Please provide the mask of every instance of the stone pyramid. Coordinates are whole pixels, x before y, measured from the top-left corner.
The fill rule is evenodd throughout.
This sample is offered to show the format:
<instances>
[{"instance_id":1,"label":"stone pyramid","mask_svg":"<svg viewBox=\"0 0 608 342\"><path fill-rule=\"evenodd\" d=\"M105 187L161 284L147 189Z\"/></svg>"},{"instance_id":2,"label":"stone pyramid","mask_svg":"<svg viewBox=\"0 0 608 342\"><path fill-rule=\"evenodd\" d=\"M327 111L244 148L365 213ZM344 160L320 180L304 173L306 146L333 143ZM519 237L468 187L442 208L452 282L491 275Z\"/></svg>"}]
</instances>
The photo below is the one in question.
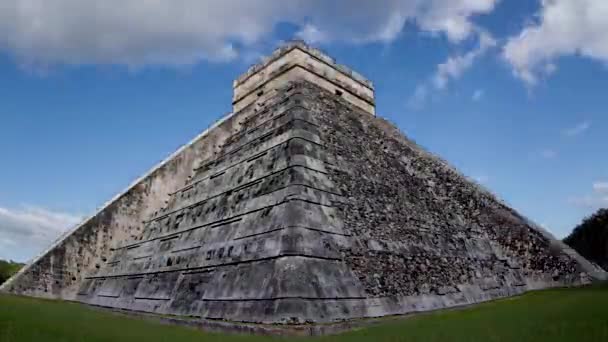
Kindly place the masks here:
<instances>
[{"instance_id":1,"label":"stone pyramid","mask_svg":"<svg viewBox=\"0 0 608 342\"><path fill-rule=\"evenodd\" d=\"M414 312L469 304L523 293L530 290L558 286L574 286L605 278L605 273L442 161L406 138L395 126L375 115L373 84L319 51L300 42L287 43L235 81L233 111L106 204L99 212L65 235L2 287L3 291L32 296L67 299L110 308L238 322L302 324L323 323Z\"/></svg>"}]
</instances>

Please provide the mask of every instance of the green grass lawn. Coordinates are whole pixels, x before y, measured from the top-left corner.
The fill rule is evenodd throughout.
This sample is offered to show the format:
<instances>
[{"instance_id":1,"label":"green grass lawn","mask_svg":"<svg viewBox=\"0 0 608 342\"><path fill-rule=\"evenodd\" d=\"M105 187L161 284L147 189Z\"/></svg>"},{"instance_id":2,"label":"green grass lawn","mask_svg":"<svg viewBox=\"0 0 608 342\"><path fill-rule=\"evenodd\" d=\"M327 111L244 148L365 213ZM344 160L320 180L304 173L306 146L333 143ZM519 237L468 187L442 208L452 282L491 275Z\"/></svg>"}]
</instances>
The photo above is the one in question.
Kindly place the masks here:
<instances>
[{"instance_id":1,"label":"green grass lawn","mask_svg":"<svg viewBox=\"0 0 608 342\"><path fill-rule=\"evenodd\" d=\"M466 309L446 311L420 315L398 320L388 320L384 324L335 336L330 336L313 339L320 341L544 341L608 341L608 286L587 288L550 290L531 293L520 297L487 303ZM189 328L164 325L151 320L144 320L92 309L78 304L0 295L0 341L145 341L149 342L162 341L178 342L183 341L276 341L280 339L267 337L212 334Z\"/></svg>"}]
</instances>

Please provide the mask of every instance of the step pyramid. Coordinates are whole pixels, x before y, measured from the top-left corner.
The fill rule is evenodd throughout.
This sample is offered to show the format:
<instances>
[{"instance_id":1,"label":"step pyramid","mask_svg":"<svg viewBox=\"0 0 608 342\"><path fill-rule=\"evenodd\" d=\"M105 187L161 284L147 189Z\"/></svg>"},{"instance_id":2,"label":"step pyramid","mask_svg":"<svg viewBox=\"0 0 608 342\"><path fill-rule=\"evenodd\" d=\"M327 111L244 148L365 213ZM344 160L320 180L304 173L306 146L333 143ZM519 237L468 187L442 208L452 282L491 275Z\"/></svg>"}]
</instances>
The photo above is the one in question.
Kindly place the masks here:
<instances>
[{"instance_id":1,"label":"step pyramid","mask_svg":"<svg viewBox=\"0 0 608 342\"><path fill-rule=\"evenodd\" d=\"M373 83L302 42L289 42L235 81L233 111L148 173L73 230L67 233L1 288L16 294L64 299L124 310L240 322L298 324L325 323L430 310L487 301L547 287L583 285L606 277L604 272L441 160L405 137L394 125L375 115Z\"/></svg>"}]
</instances>

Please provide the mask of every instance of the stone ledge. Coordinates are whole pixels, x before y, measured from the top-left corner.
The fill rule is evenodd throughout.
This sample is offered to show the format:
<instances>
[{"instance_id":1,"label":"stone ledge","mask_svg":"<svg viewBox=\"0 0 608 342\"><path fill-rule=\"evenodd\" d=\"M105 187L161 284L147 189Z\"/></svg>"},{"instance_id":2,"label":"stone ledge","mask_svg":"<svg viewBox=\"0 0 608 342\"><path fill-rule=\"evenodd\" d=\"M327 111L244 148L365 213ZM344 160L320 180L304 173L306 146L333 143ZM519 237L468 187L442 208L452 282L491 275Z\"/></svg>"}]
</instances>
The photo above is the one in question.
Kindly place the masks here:
<instances>
[{"instance_id":1,"label":"stone ledge","mask_svg":"<svg viewBox=\"0 0 608 342\"><path fill-rule=\"evenodd\" d=\"M305 324L268 324L206 319L196 317L184 318L176 316L156 314L152 313L114 308L76 302L98 310L139 318L152 320L165 324L195 328L207 332L233 334L249 334L265 336L291 336L295 337L335 335L372 327L387 323L408 319L413 317L441 312L446 312L464 310L474 307L480 304L505 300L509 300L520 297L528 293L541 291L543 290L528 290L514 296L498 297L480 300L472 303L465 303L449 307L416 311L402 314L396 314L384 316L345 320L341 322L331 323Z\"/></svg>"}]
</instances>

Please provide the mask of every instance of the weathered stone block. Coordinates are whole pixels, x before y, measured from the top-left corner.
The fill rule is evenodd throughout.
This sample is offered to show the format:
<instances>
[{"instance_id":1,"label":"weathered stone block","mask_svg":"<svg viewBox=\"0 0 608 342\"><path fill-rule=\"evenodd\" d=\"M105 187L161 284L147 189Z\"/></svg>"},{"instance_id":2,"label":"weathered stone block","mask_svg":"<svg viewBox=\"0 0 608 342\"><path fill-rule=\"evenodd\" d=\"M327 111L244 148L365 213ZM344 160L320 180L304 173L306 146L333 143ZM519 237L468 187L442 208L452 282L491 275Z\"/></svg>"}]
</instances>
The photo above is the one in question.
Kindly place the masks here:
<instances>
[{"instance_id":1,"label":"weathered stone block","mask_svg":"<svg viewBox=\"0 0 608 342\"><path fill-rule=\"evenodd\" d=\"M2 286L2 290L27 295L68 299L120 309L241 322L294 324L336 322L351 319L418 312L485 301L552 286L577 286L606 276L601 271L439 159L406 138L391 123L374 116L372 83L340 66L319 52L297 42L284 48L235 82L235 112L195 139L50 248ZM300 66L301 71L285 74L287 69Z\"/></svg>"}]
</instances>

